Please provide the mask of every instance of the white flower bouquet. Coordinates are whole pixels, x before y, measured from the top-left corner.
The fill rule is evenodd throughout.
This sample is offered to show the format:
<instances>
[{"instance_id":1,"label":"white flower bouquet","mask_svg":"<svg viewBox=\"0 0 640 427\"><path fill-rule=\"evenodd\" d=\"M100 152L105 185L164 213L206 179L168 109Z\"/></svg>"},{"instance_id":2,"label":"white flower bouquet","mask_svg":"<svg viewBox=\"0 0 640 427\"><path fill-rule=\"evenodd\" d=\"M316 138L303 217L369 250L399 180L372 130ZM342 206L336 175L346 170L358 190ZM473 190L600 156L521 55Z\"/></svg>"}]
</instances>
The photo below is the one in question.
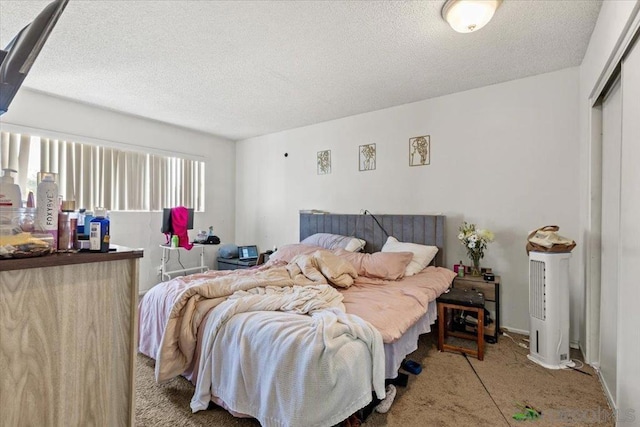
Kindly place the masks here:
<instances>
[{"instance_id":1,"label":"white flower bouquet","mask_svg":"<svg viewBox=\"0 0 640 427\"><path fill-rule=\"evenodd\" d=\"M490 230L477 228L475 224L471 224L464 221L459 229L458 239L465 246L467 253L473 264L472 275L480 275L480 271L479 262L483 257L488 244L494 240L494 235Z\"/></svg>"}]
</instances>

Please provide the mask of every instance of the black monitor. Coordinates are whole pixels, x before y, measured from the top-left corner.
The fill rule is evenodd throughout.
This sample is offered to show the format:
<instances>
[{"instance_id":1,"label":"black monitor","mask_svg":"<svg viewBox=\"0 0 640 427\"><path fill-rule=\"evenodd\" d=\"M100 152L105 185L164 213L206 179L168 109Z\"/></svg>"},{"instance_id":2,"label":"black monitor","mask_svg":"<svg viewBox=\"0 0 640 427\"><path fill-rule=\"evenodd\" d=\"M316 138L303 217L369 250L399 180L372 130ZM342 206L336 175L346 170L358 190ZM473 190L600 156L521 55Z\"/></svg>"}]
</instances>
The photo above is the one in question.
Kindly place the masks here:
<instances>
[{"instance_id":1,"label":"black monitor","mask_svg":"<svg viewBox=\"0 0 640 427\"><path fill-rule=\"evenodd\" d=\"M173 208L163 208L163 215L161 231L162 233L167 234L173 235L172 218L171 212ZM194 208L187 208L188 214L187 229L189 230L193 229L194 215Z\"/></svg>"},{"instance_id":2,"label":"black monitor","mask_svg":"<svg viewBox=\"0 0 640 427\"><path fill-rule=\"evenodd\" d=\"M6 112L8 108L52 30L69 0L55 0L44 8L33 21L23 28L12 40L4 50L0 50L0 115Z\"/></svg>"}]
</instances>

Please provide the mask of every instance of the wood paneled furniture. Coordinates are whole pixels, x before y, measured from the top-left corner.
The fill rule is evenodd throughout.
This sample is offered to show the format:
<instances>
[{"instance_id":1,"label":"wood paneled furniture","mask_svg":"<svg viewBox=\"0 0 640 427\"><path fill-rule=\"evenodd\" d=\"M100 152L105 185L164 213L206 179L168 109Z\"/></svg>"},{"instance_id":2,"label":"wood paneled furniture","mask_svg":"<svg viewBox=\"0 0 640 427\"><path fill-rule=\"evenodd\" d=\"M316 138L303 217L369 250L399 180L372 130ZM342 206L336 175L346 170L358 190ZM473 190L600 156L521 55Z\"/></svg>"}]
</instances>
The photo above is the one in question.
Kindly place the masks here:
<instances>
[{"instance_id":1,"label":"wood paneled furniture","mask_svg":"<svg viewBox=\"0 0 640 427\"><path fill-rule=\"evenodd\" d=\"M469 290L464 290L452 288L448 293L443 294L437 298L438 318L438 348L441 352L446 350L466 353L476 357L480 360L483 360L484 352L484 298L481 293ZM473 312L477 313L477 327L476 334L471 334L464 332L459 332L449 331L447 318L448 310L461 310ZM477 349L472 349L465 347L449 344L445 341L448 335L460 338L475 340L477 345Z\"/></svg>"},{"instance_id":2,"label":"wood paneled furniture","mask_svg":"<svg viewBox=\"0 0 640 427\"><path fill-rule=\"evenodd\" d=\"M497 343L500 332L500 294L501 276L495 276L495 281L485 281L482 276L477 277L469 275L461 277L456 277L453 282L452 287L458 289L474 290L482 293L485 300L485 306L490 312L492 317L495 321L489 324L485 324L485 337L489 343Z\"/></svg>"},{"instance_id":3,"label":"wood paneled furniture","mask_svg":"<svg viewBox=\"0 0 640 427\"><path fill-rule=\"evenodd\" d=\"M0 426L133 426L135 409L134 391L139 258L143 256L142 251L118 247L116 252L100 253L55 254L36 258L0 260L0 405L1 411Z\"/></svg>"}]
</instances>

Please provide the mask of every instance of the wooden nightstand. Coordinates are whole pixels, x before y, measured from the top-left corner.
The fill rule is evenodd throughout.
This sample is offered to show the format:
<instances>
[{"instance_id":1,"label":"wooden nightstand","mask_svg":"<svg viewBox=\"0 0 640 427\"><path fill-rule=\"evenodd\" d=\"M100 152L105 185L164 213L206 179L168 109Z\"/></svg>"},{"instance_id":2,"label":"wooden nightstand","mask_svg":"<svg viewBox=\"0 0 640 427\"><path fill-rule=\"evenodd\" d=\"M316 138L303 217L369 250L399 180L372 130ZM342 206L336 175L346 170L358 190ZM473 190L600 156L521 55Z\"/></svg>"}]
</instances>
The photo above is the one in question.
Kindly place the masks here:
<instances>
[{"instance_id":1,"label":"wooden nightstand","mask_svg":"<svg viewBox=\"0 0 640 427\"><path fill-rule=\"evenodd\" d=\"M495 322L485 326L485 337L489 338L493 341L497 342L500 331L500 276L495 276L494 282L485 281L482 276L478 277L468 275L461 277L455 277L452 286L454 288L475 290L483 294L485 301L485 307L491 312L491 316Z\"/></svg>"},{"instance_id":2,"label":"wooden nightstand","mask_svg":"<svg viewBox=\"0 0 640 427\"><path fill-rule=\"evenodd\" d=\"M438 320L438 348L440 352L446 350L465 353L476 357L482 361L484 356L484 318L485 302L482 293L465 289L457 288L453 288L447 293L443 294L437 298ZM458 331L448 331L447 320L448 318L447 313L449 309L475 312L478 319L474 334ZM447 335L476 341L477 345L477 349L473 349L453 344L446 343L446 339Z\"/></svg>"}]
</instances>

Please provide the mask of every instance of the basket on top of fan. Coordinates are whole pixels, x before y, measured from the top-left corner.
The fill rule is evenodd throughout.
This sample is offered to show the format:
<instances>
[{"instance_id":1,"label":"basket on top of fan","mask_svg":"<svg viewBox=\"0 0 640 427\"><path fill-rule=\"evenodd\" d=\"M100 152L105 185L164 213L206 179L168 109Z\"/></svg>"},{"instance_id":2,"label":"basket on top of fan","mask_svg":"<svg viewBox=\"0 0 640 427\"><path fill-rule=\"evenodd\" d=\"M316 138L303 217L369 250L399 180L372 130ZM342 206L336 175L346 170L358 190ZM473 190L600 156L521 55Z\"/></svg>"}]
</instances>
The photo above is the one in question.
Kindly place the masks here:
<instances>
[{"instance_id":1,"label":"basket on top of fan","mask_svg":"<svg viewBox=\"0 0 640 427\"><path fill-rule=\"evenodd\" d=\"M553 252L557 253L566 252L570 252L574 249L576 245L575 241L559 235L557 232L560 228L555 225L541 227L529 233L526 247L527 255L530 251L539 252Z\"/></svg>"}]
</instances>

